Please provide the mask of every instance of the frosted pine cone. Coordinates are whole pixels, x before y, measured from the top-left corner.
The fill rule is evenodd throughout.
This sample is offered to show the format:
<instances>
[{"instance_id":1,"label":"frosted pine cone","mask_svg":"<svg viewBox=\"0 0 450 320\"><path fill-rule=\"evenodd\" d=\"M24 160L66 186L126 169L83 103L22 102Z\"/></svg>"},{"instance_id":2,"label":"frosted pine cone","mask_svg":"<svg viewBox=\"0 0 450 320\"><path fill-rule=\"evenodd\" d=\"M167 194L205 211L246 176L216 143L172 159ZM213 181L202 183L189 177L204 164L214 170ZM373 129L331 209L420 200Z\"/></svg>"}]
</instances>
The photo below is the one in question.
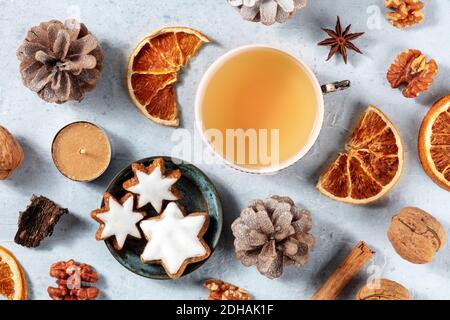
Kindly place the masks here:
<instances>
[{"instance_id":1,"label":"frosted pine cone","mask_svg":"<svg viewBox=\"0 0 450 320\"><path fill-rule=\"evenodd\" d=\"M291 198L275 196L269 199L253 201L247 208L242 211L241 215L232 225L232 230L235 237L234 245L237 257L246 267L256 265L259 272L270 279L278 278L282 275L284 266L293 266L302 267L308 260L311 249L315 242L314 238L309 232L312 227L311 214L306 210L297 207Z\"/></svg>"},{"instance_id":2,"label":"frosted pine cone","mask_svg":"<svg viewBox=\"0 0 450 320\"><path fill-rule=\"evenodd\" d=\"M285 23L298 11L306 6L308 0L227 0L228 3L239 10L243 19L255 22L260 22L266 25L271 25L276 22L281 23Z\"/></svg>"},{"instance_id":3,"label":"frosted pine cone","mask_svg":"<svg viewBox=\"0 0 450 320\"><path fill-rule=\"evenodd\" d=\"M96 38L89 31L85 25L71 18L63 23L56 20L45 22L31 28L22 44L18 50L17 55L20 62L20 71L23 83L31 90L35 92L44 100L51 103L64 103L71 100L80 101L84 98L86 92L93 90L100 78L104 56Z\"/></svg>"}]
</instances>

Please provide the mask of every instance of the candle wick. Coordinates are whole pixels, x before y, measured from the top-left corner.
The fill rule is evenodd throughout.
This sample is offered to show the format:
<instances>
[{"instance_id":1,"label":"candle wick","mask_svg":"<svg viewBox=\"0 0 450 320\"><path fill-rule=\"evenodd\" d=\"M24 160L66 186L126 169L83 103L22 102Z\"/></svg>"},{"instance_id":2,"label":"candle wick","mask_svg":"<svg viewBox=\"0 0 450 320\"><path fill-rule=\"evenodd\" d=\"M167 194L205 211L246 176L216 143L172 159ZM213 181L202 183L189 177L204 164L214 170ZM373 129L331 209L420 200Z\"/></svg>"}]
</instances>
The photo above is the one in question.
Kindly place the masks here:
<instances>
[{"instance_id":1,"label":"candle wick","mask_svg":"<svg viewBox=\"0 0 450 320\"><path fill-rule=\"evenodd\" d=\"M86 154L86 150L84 149L80 149L79 153L82 155L85 155Z\"/></svg>"}]
</instances>

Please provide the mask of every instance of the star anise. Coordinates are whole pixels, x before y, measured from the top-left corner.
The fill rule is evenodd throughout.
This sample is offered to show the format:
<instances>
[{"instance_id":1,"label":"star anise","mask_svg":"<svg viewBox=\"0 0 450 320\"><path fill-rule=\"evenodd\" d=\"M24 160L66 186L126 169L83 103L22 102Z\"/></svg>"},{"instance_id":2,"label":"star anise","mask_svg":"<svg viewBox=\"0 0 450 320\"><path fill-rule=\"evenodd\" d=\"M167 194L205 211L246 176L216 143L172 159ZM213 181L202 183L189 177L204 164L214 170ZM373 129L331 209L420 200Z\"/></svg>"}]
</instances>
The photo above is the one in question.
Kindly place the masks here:
<instances>
[{"instance_id":1,"label":"star anise","mask_svg":"<svg viewBox=\"0 0 450 320\"><path fill-rule=\"evenodd\" d=\"M334 31L330 29L322 28L330 37L319 43L317 45L326 46L331 46L330 52L328 56L327 61L329 61L338 51L343 58L345 63L347 64L347 49L350 49L362 54L361 50L351 42L354 40L362 36L365 32L357 33L350 33L351 24L347 26L344 32L338 15L336 26Z\"/></svg>"}]
</instances>

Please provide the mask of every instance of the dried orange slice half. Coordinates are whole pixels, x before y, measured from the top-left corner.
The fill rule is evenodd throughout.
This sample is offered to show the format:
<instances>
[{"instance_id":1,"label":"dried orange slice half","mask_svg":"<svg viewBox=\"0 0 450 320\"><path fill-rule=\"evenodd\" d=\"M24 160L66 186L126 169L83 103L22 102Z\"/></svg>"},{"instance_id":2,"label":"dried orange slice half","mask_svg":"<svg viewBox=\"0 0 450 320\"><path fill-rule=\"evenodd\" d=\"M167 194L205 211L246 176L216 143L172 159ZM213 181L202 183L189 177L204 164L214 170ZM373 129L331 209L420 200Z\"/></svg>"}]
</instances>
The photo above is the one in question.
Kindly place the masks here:
<instances>
[{"instance_id":1,"label":"dried orange slice half","mask_svg":"<svg viewBox=\"0 0 450 320\"><path fill-rule=\"evenodd\" d=\"M4 248L0 246L0 295L5 297L10 300L26 300L27 296L27 292L24 273L20 265L16 259L11 252Z\"/></svg>"},{"instance_id":2,"label":"dried orange slice half","mask_svg":"<svg viewBox=\"0 0 450 320\"><path fill-rule=\"evenodd\" d=\"M450 94L436 102L425 117L420 130L418 146L419 146L419 154L422 165L427 174L440 186L449 191L450 191Z\"/></svg>"},{"instance_id":3,"label":"dried orange slice half","mask_svg":"<svg viewBox=\"0 0 450 320\"><path fill-rule=\"evenodd\" d=\"M151 120L159 124L169 126L179 126L179 113L176 98L176 90L177 74L184 65L191 59L204 43L210 42L209 38L198 31L187 27L168 27L157 31L143 39L136 47L130 56L127 73L127 79L129 94L134 103L145 116Z\"/></svg>"},{"instance_id":4,"label":"dried orange slice half","mask_svg":"<svg viewBox=\"0 0 450 320\"><path fill-rule=\"evenodd\" d=\"M397 130L390 120L377 107L369 106L352 135L346 146L346 153L340 154L335 162L321 176L317 187L320 192L334 200L352 204L367 204L377 200L390 191L398 181L402 173L404 162L404 147L400 136Z\"/></svg>"}]
</instances>

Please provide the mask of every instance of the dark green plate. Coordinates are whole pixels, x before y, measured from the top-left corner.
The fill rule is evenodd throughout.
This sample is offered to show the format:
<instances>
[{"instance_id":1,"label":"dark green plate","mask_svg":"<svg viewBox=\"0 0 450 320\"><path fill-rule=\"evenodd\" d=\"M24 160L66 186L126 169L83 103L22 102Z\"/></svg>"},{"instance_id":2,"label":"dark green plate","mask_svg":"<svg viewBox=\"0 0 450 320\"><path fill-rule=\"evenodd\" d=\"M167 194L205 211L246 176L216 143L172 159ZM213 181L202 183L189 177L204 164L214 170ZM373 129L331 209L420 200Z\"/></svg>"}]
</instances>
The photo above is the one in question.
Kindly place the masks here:
<instances>
[{"instance_id":1,"label":"dark green plate","mask_svg":"<svg viewBox=\"0 0 450 320\"><path fill-rule=\"evenodd\" d=\"M183 196L178 202L185 209L187 213L196 212L208 212L210 216L210 224L207 233L203 237L213 252L219 241L222 229L223 221L222 207L220 199L216 189L210 180L203 172L193 165L174 158L164 157L150 157L134 163L142 163L148 166L157 158L164 158L167 170L181 169L182 173L181 179L177 182L176 186L181 192ZM161 280L166 280L170 279L161 266L141 263L140 256L147 242L146 240L132 240L128 239L122 251L116 251L110 239L105 242L113 257L126 268L135 273L144 277ZM127 192L122 186L124 182L130 179L134 176L130 165L119 173L108 186L107 191L118 199L122 198ZM188 265L183 275L184 276L198 269L205 261L200 262ZM157 212L149 205L144 208L149 217L156 216Z\"/></svg>"}]
</instances>

